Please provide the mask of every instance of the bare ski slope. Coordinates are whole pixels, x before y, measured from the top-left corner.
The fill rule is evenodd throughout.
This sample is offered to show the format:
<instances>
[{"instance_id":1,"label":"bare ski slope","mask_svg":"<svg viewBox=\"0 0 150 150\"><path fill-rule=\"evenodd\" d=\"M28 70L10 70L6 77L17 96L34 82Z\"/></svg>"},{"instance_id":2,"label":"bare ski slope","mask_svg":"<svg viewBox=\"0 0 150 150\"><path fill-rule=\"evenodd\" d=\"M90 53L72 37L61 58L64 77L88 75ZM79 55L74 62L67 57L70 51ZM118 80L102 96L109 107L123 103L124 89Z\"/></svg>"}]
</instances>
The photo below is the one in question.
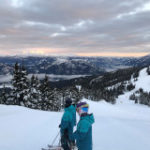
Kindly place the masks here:
<instances>
[{"instance_id":1,"label":"bare ski slope","mask_svg":"<svg viewBox=\"0 0 150 150\"><path fill-rule=\"evenodd\" d=\"M136 105L129 102L123 103L123 102L113 105L107 103L103 101L99 102L95 102L87 101L90 105L90 112L93 112L95 117L95 123L93 126L93 150L150 150L150 143L149 141L150 137L150 108L146 106L140 105ZM41 147L45 147L49 143L51 144L52 140L57 134L59 130L58 127L62 114L63 113L48 112L38 111L16 106L8 106L0 105L0 150L40 150Z\"/></svg>"}]
</instances>

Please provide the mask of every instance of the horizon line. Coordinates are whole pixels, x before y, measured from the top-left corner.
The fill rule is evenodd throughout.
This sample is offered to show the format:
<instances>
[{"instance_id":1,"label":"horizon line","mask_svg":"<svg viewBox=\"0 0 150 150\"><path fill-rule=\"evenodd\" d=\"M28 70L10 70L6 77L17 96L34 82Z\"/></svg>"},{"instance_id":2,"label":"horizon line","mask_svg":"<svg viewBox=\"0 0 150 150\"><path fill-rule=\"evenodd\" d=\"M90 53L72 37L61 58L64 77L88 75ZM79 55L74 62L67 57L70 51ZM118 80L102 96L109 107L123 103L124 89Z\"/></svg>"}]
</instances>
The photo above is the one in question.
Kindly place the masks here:
<instances>
[{"instance_id":1,"label":"horizon line","mask_svg":"<svg viewBox=\"0 0 150 150\"><path fill-rule=\"evenodd\" d=\"M104 53L84 53L68 54L64 54L66 53L60 54L58 55L57 53L45 54L35 54L31 53L30 55L30 53L26 54L8 54L0 55L0 57L32 57L30 56L35 57L143 57L149 55L150 55L150 53L121 53L113 52L115 53L109 52L111 53L107 52L102 52Z\"/></svg>"}]
</instances>

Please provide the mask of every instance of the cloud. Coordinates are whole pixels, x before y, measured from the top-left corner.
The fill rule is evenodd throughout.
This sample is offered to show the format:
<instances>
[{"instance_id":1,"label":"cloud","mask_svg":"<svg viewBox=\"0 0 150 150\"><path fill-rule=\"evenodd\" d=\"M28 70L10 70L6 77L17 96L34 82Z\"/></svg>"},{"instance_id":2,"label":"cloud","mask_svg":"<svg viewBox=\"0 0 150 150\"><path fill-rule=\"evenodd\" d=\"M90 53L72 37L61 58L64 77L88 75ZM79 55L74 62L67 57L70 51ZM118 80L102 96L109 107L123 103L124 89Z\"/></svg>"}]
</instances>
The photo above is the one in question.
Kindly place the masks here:
<instances>
[{"instance_id":1,"label":"cloud","mask_svg":"<svg viewBox=\"0 0 150 150\"><path fill-rule=\"evenodd\" d=\"M40 49L45 49L44 53L53 53L58 52L63 53L84 54L93 52L96 53L128 53L132 51L135 53L145 53L150 52L150 25L150 5L149 0L128 0L124 1L120 0L113 0L109 1L103 0L56 0L29 0L31 1L23 0L5 0L0 0L0 2L4 5L0 5L0 50L3 54L4 51L11 54L17 54L18 52L23 54L30 49L35 51L30 51L34 53L38 47L37 53L43 53Z\"/></svg>"}]
</instances>

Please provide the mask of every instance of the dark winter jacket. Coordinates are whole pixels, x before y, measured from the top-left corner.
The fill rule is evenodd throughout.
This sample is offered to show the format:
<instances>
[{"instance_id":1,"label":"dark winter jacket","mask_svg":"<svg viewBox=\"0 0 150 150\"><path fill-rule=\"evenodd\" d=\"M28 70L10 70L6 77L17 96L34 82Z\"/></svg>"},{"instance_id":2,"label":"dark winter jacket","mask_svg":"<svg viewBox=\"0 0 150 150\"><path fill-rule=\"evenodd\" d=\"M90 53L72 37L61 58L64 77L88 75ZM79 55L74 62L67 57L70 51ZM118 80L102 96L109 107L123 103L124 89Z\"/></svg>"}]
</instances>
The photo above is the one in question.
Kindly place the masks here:
<instances>
[{"instance_id":1,"label":"dark winter jacket","mask_svg":"<svg viewBox=\"0 0 150 150\"><path fill-rule=\"evenodd\" d=\"M75 122L74 120L75 118L74 117L75 113L74 115L75 109L76 108L72 105L70 106L66 108L65 107L65 111L62 118L61 123L61 127L60 125L61 129L60 132L61 130L61 136L64 136L62 135L67 134L70 141L71 140L72 140L73 135L73 131L74 123Z\"/></svg>"},{"instance_id":2,"label":"dark winter jacket","mask_svg":"<svg viewBox=\"0 0 150 150\"><path fill-rule=\"evenodd\" d=\"M80 120L77 126L77 129L73 136L73 139L76 139L78 149L81 150L92 150L92 124L94 123L94 119L93 114L88 115L88 114L84 116L81 116Z\"/></svg>"}]
</instances>

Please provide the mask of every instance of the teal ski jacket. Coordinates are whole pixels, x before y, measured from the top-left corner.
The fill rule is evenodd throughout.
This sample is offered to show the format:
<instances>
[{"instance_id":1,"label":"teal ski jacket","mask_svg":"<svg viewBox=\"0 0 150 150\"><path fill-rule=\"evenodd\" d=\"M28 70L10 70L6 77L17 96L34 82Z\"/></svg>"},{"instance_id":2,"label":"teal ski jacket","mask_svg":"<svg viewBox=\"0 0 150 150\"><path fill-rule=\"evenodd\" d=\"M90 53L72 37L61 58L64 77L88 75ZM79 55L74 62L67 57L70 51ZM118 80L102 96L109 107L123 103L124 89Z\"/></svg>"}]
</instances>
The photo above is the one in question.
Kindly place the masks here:
<instances>
[{"instance_id":1,"label":"teal ski jacket","mask_svg":"<svg viewBox=\"0 0 150 150\"><path fill-rule=\"evenodd\" d=\"M75 131L73 135L73 139L76 139L77 146L79 150L92 150L92 125L94 122L94 118L93 114L88 114L83 116L82 117L81 115L80 120L77 126L77 130Z\"/></svg>"},{"instance_id":2,"label":"teal ski jacket","mask_svg":"<svg viewBox=\"0 0 150 150\"><path fill-rule=\"evenodd\" d=\"M76 116L74 115L76 115L76 111L74 106L72 105L68 107L66 108L65 108L63 116L61 120L61 127L60 125L61 129L60 132L61 130L61 136L62 136L67 133L69 140L72 140L73 136L73 128L75 125Z\"/></svg>"},{"instance_id":3,"label":"teal ski jacket","mask_svg":"<svg viewBox=\"0 0 150 150\"><path fill-rule=\"evenodd\" d=\"M74 126L76 126L76 106L72 105L73 106L72 110L73 108L73 118Z\"/></svg>"}]
</instances>

